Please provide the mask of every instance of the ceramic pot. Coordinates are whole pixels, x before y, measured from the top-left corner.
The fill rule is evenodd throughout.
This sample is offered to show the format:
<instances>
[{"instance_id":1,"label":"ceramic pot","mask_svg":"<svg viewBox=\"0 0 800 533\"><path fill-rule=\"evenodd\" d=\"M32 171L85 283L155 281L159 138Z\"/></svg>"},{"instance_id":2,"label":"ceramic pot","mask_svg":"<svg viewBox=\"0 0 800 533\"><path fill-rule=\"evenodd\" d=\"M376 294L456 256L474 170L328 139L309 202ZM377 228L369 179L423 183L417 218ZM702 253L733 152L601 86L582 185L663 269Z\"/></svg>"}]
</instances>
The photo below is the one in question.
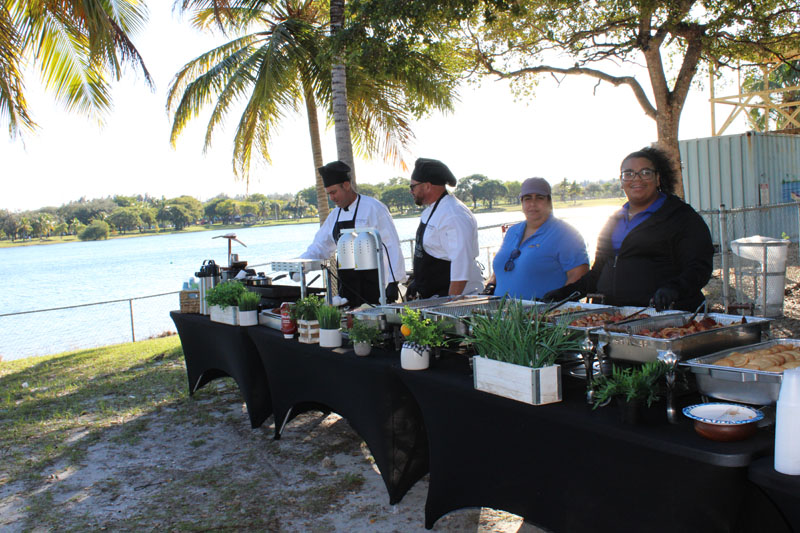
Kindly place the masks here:
<instances>
[{"instance_id":1,"label":"ceramic pot","mask_svg":"<svg viewBox=\"0 0 800 533\"><path fill-rule=\"evenodd\" d=\"M355 342L354 345L354 351L357 356L368 356L371 351L371 344L367 342Z\"/></svg>"},{"instance_id":2,"label":"ceramic pot","mask_svg":"<svg viewBox=\"0 0 800 533\"><path fill-rule=\"evenodd\" d=\"M327 348L334 348L341 347L342 343L342 338L340 329L326 329L320 328L319 333L319 341L320 347Z\"/></svg>"},{"instance_id":3,"label":"ceramic pot","mask_svg":"<svg viewBox=\"0 0 800 533\"><path fill-rule=\"evenodd\" d=\"M429 368L430 356L430 348L426 346L422 346L412 343L404 343L401 352L401 368L408 370L423 370Z\"/></svg>"},{"instance_id":4,"label":"ceramic pot","mask_svg":"<svg viewBox=\"0 0 800 533\"><path fill-rule=\"evenodd\" d=\"M258 310L243 311L239 310L239 326L253 326L258 324Z\"/></svg>"}]
</instances>

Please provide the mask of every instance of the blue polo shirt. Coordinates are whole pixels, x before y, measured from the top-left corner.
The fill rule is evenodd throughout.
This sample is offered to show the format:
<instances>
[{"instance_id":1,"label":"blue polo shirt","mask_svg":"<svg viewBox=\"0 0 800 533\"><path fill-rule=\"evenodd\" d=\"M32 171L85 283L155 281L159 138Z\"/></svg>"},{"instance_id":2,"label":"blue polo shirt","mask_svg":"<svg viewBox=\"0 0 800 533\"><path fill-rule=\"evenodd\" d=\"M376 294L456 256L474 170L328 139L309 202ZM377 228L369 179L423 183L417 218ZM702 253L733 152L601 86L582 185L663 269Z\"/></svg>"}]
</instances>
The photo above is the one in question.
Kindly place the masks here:
<instances>
[{"instance_id":1,"label":"blue polo shirt","mask_svg":"<svg viewBox=\"0 0 800 533\"><path fill-rule=\"evenodd\" d=\"M546 292L563 286L566 281L566 272L583 264L590 264L584 239L574 228L567 223L552 216L531 236L524 242L520 243L520 239L524 235L526 223L522 222L509 228L500 249L494 257L493 267L497 283L495 295L507 294L512 297L524 299L540 299ZM507 273L504 268L512 253L519 245L520 255L514 262L514 269Z\"/></svg>"},{"instance_id":2,"label":"blue polo shirt","mask_svg":"<svg viewBox=\"0 0 800 533\"><path fill-rule=\"evenodd\" d=\"M620 218L617 223L612 234L612 244L615 254L618 253L625 238L633 229L652 216L656 211L662 207L666 199L666 195L659 191L658 197L648 208L643 211L636 214L629 221L629 202L625 203L619 212Z\"/></svg>"}]
</instances>

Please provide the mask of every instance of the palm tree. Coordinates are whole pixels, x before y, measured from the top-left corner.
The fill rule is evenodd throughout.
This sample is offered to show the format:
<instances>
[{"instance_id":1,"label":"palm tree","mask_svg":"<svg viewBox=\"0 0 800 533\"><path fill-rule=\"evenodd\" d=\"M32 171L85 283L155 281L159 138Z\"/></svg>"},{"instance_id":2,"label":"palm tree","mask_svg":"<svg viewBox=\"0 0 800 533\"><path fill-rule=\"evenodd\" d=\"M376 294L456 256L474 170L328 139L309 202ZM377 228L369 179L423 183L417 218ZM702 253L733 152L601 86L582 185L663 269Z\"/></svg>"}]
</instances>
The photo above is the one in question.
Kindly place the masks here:
<instances>
[{"instance_id":1,"label":"palm tree","mask_svg":"<svg viewBox=\"0 0 800 533\"><path fill-rule=\"evenodd\" d=\"M348 110L347 85L347 77L344 51L340 50L336 55L331 70L332 106L338 159L347 163L352 170L352 180L355 184L355 167L353 159L353 151L351 141L351 133ZM330 30L331 36L335 36L343 28L345 20L345 0L330 0Z\"/></svg>"},{"instance_id":2,"label":"palm tree","mask_svg":"<svg viewBox=\"0 0 800 533\"><path fill-rule=\"evenodd\" d=\"M234 139L233 164L235 173L248 181L253 154L271 162L268 147L275 125L287 114L305 107L312 143L312 155L315 170L323 163L317 113L318 105L326 110L329 117L335 116L330 63L325 60L329 41L324 29L327 22L324 4L315 0L282 0L278 2L251 0L184 0L183 9L192 6L200 8L194 17L194 25L206 29L215 21L226 31L257 29L206 53L191 61L177 74L169 91L167 108L174 113L172 135L173 144L190 119L196 117L205 105L213 103L213 111L207 127L204 150L210 148L213 130L240 99L247 99ZM359 65L351 66L347 78L347 92L350 96L349 119L353 126L352 140L361 155L379 154L402 164L401 150L411 141L410 111L431 108L450 109L452 102L452 86L444 82L437 65L422 55L411 53L406 59L413 68L399 70L392 75L377 76ZM321 221L328 217L328 204L321 177L315 172L316 190Z\"/></svg>"},{"instance_id":3,"label":"palm tree","mask_svg":"<svg viewBox=\"0 0 800 533\"><path fill-rule=\"evenodd\" d=\"M147 83L152 86L152 81L142 59L129 37L141 29L147 14L143 0L64 0L56 2L47 0L5 0L0 7L0 115L8 119L9 135L13 136L36 127L26 103L21 65L28 58L42 71L45 86L70 110L100 116L112 106L107 78L120 79L122 72L122 63L129 63L141 69Z\"/></svg>"}]
</instances>

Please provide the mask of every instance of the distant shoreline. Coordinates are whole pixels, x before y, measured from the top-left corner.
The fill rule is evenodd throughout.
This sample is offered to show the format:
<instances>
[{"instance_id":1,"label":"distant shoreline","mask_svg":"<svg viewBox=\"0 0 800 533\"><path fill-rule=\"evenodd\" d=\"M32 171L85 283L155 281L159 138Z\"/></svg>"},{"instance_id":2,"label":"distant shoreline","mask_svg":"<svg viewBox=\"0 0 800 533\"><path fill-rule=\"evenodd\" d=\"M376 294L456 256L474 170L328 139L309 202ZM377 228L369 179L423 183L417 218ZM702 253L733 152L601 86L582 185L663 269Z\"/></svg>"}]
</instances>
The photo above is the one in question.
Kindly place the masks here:
<instances>
[{"instance_id":1,"label":"distant shoreline","mask_svg":"<svg viewBox=\"0 0 800 533\"><path fill-rule=\"evenodd\" d=\"M154 231L119 233L115 232L111 234L107 240L122 238L158 236L213 230L227 230L313 223L318 222L318 217L307 217L299 220L269 220L250 225L238 224L224 224L196 225L180 230ZM74 242L83 242L73 235L68 235L63 237L53 236L43 239L16 240L12 242L8 239L0 240L0 249L6 248L55 244ZM554 201L554 209L593 207L607 205L622 205L625 200L624 196L619 198L602 198L581 200L576 202L566 201L567 202ZM484 207L472 211L477 214L494 212L516 211L520 209L520 204L502 204L490 209ZM416 210L405 214L392 214L393 218L407 218L418 216L420 211Z\"/></svg>"}]
</instances>

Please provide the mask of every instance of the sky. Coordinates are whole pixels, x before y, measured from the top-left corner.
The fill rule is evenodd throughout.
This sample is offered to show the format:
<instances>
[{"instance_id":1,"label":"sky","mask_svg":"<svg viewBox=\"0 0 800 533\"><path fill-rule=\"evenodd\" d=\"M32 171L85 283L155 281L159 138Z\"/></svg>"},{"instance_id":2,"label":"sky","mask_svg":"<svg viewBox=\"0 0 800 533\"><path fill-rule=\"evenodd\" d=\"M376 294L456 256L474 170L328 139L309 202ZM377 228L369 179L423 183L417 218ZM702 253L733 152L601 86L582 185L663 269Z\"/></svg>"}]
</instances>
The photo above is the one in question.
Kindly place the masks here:
<instances>
[{"instance_id":1,"label":"sky","mask_svg":"<svg viewBox=\"0 0 800 533\"><path fill-rule=\"evenodd\" d=\"M65 204L76 199L141 194L168 198L188 194L204 201L221 193L231 196L248 193L294 193L315 183L306 115L288 116L271 146L272 164L252 168L249 188L232 174L232 133L239 116L228 116L226 129L216 136L209 152L202 154L207 116L196 118L181 136L174 150L169 144L170 118L166 111L166 95L173 75L188 61L220 43L220 39L198 33L171 11L171 2L149 2L150 16L146 29L133 39L155 82L155 90L150 90L140 75L129 69L124 78L113 85L114 108L101 127L93 120L65 110L40 86L33 70L26 80L28 103L40 128L22 139L4 138L0 143L3 177L0 192L0 209L18 211ZM615 178L623 156L656 140L655 122L646 116L627 87L616 88L587 77L572 76L559 83L545 75L531 98L515 99L506 82L489 79L462 87L456 110L447 114L435 113L412 124L416 139L405 159L410 170L417 156L443 160L458 178L477 173L505 181L541 175L554 184L565 178L579 181ZM680 133L681 140L711 136L708 82L704 78L702 88L693 88L683 111ZM409 177L410 171L386 163L356 160L357 181L376 184L396 176ZM337 159L333 131L324 131L323 158L325 162ZM648 88L645 69L625 65L625 73L633 73ZM740 133L747 128L739 122L725 133Z\"/></svg>"}]
</instances>

